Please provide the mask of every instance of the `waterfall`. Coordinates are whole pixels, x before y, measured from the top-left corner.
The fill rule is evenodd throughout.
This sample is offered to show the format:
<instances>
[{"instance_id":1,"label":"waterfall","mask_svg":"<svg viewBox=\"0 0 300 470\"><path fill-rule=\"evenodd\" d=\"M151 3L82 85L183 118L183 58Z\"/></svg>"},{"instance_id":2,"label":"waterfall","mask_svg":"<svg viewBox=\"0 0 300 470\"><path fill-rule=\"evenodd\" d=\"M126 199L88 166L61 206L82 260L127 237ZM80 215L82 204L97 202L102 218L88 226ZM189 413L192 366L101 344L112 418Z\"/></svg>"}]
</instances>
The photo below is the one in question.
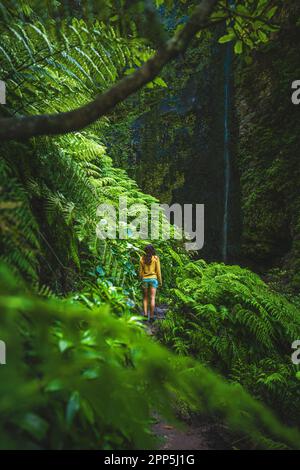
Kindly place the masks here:
<instances>
[{"instance_id":1,"label":"waterfall","mask_svg":"<svg viewBox=\"0 0 300 470\"><path fill-rule=\"evenodd\" d=\"M231 178L231 170L230 141L230 104L231 100L230 91L231 74L232 54L232 44L228 42L226 50L224 66L224 202L223 225L222 250L222 258L225 263L227 261L228 251L228 217L229 197Z\"/></svg>"}]
</instances>

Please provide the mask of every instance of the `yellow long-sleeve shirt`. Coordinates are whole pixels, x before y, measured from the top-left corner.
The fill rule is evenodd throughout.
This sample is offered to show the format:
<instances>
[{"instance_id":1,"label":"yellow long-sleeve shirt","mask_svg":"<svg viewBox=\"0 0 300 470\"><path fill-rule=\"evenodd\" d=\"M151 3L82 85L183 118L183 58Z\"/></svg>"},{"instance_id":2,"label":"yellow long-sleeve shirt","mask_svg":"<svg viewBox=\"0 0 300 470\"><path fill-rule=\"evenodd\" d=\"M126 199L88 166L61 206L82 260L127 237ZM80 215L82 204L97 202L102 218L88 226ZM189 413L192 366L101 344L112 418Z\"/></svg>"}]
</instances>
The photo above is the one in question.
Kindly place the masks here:
<instances>
[{"instance_id":1,"label":"yellow long-sleeve shirt","mask_svg":"<svg viewBox=\"0 0 300 470\"><path fill-rule=\"evenodd\" d=\"M143 257L140 258L140 273L139 271L140 278L151 279L157 279L162 286L162 279L161 272L160 261L158 256L152 256L151 262L149 265L145 263Z\"/></svg>"}]
</instances>

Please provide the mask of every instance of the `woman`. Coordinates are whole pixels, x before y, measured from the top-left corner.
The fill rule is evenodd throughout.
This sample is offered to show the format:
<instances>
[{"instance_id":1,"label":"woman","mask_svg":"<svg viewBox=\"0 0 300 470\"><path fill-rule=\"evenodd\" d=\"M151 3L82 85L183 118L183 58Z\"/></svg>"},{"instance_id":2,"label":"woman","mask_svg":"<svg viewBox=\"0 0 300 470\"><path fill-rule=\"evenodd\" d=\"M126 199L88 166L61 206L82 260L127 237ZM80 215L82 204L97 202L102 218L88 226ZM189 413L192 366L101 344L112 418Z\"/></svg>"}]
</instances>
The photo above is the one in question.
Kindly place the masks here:
<instances>
[{"instance_id":1,"label":"woman","mask_svg":"<svg viewBox=\"0 0 300 470\"><path fill-rule=\"evenodd\" d=\"M157 288L160 282L162 286L162 281L159 257L156 255L154 247L150 244L145 247L145 253L140 259L140 270L139 275L143 282L144 295L143 298L143 305L144 317L148 318L148 291L150 291L150 322L154 321L155 297Z\"/></svg>"}]
</instances>

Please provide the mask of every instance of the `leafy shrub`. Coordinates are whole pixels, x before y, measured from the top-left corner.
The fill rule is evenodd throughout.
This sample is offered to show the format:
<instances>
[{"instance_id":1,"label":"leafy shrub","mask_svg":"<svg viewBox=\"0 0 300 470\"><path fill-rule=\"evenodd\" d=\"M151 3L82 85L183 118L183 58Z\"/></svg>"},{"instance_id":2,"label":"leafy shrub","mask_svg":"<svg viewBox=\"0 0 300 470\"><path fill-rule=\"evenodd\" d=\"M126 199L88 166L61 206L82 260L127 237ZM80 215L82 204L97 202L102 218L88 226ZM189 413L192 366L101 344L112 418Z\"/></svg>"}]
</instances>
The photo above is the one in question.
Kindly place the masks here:
<instances>
[{"instance_id":1,"label":"leafy shrub","mask_svg":"<svg viewBox=\"0 0 300 470\"><path fill-rule=\"evenodd\" d=\"M216 263L206 264L202 259L178 268L175 275L177 287L172 291L174 309L162 324L160 333L163 340L180 354L191 354L207 364L212 366L232 380L243 385L250 391L287 417L300 418L300 406L299 383L296 377L298 366L293 365L291 359L291 343L300 337L300 318L298 308L283 297L269 289L267 285L255 274L238 266L228 266Z\"/></svg>"},{"instance_id":2,"label":"leafy shrub","mask_svg":"<svg viewBox=\"0 0 300 470\"><path fill-rule=\"evenodd\" d=\"M299 441L298 432L283 428L270 413L245 393L241 387L232 387L191 359L175 356L147 337L137 321L128 315L118 318L108 312L108 306L96 307L91 310L79 305L72 305L67 300L45 299L24 293L22 288L16 286L15 279L5 267L1 266L1 287L0 308L1 339L7 344L7 364L1 367L0 395L0 438L1 448L30 449L64 449L68 448L113 449L152 448L157 444L151 432L152 415L154 411L174 421L172 406L173 398L178 397L196 410L215 411L226 419L233 429L245 432L257 440L260 436L261 431L283 443L296 448Z\"/></svg>"}]
</instances>

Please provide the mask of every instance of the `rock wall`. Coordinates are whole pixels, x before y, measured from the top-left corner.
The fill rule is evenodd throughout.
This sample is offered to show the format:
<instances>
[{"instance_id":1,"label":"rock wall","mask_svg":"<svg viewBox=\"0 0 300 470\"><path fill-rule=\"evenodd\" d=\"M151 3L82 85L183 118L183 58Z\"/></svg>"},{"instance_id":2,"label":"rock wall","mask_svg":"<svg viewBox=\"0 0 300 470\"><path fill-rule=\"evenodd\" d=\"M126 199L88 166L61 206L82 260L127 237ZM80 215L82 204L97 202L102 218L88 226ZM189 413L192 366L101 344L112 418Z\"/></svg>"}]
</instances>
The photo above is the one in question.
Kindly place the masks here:
<instances>
[{"instance_id":1,"label":"rock wall","mask_svg":"<svg viewBox=\"0 0 300 470\"><path fill-rule=\"evenodd\" d=\"M169 88L145 90L131 100L131 113L127 114L125 120L117 122L108 138L108 143L114 141L110 154L114 154L116 160L121 147L118 143L122 142L123 156L119 162L139 184L143 191L158 197L161 202L168 203L192 204L201 203L205 205L205 246L197 255L208 260L222 260L222 240L224 205L224 67L226 47L218 44L215 37L210 34L205 38L194 42L183 57L167 67L162 76ZM234 146L231 145L232 169L229 203L229 231L228 244L229 258L233 258L237 251L239 231L239 220L238 197L234 194L237 186L234 169ZM232 106L230 106L229 115L231 125ZM124 143L127 150L124 157Z\"/></svg>"},{"instance_id":2,"label":"rock wall","mask_svg":"<svg viewBox=\"0 0 300 470\"><path fill-rule=\"evenodd\" d=\"M291 85L293 81L300 78L300 59L299 55L300 37L300 2L288 1L280 18L282 29L271 42L253 56L253 64L240 63L236 68L235 79L236 86L235 101L238 129L237 137L238 147L237 159L240 178L242 223L242 246L241 253L244 262L263 271L277 265L285 269L295 289L300 286L300 106L293 105L291 99Z\"/></svg>"}]
</instances>

